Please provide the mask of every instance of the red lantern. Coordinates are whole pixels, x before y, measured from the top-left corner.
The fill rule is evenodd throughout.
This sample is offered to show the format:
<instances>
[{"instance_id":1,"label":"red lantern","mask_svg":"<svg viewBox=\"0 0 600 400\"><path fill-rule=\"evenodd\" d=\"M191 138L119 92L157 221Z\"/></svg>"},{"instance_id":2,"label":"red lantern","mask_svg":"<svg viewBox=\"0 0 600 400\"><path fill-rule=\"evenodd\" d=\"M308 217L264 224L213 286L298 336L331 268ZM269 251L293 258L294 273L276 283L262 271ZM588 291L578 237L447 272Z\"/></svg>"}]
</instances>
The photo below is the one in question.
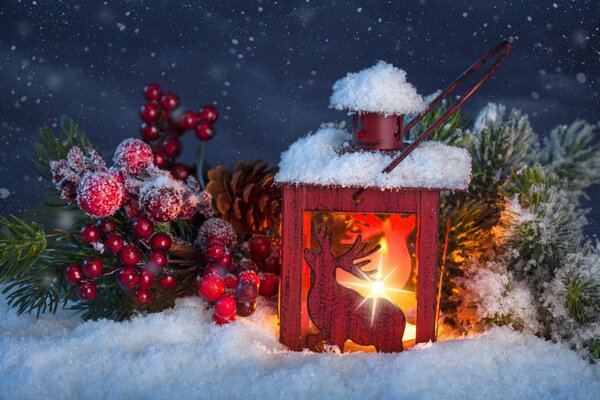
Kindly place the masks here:
<instances>
[{"instance_id":1,"label":"red lantern","mask_svg":"<svg viewBox=\"0 0 600 400\"><path fill-rule=\"evenodd\" d=\"M345 184L328 175L326 160L320 164L318 157L307 153L305 170L315 169L314 179L297 179L286 173L285 154L282 160L282 170L276 179L283 191L282 244L282 265L280 291L280 341L293 350L309 349L318 350L327 344L339 346L340 350L368 346L382 352L400 351L411 345L435 340L437 302L439 193L443 190L467 190L470 171L470 157L466 169L462 163L458 184L439 179L420 185L420 176L432 171L419 170L414 159L425 160L421 168L452 169L466 150L447 147L450 157L443 155L434 160L436 147L429 144L416 148L468 99L496 70L508 55L515 43L506 40L484 56L427 106L423 112L404 125L405 115L386 115L368 111L355 114L352 144L338 146L336 153L348 165L368 153L369 164L357 163L355 167L368 174L373 164L386 159L374 181L361 184ZM456 103L425 132L410 144L402 142L404 135L486 61L500 52L498 59ZM343 133L323 132L314 142L321 147L335 139L344 138ZM390 173L412 153L412 159L402 164L395 175ZM297 147L289 150L301 154L311 148ZM394 175L400 184L394 185ZM306 144L310 137L301 140Z\"/></svg>"}]
</instances>

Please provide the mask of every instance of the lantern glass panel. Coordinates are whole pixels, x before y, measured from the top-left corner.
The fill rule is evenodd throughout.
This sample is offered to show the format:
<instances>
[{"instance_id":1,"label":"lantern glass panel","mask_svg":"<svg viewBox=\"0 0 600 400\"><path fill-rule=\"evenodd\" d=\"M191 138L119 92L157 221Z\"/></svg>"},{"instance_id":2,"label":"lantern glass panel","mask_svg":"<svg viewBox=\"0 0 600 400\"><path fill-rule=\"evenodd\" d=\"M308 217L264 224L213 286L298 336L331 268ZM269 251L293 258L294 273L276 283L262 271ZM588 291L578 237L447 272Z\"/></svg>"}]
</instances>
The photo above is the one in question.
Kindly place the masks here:
<instances>
[{"instance_id":1,"label":"lantern glass panel","mask_svg":"<svg viewBox=\"0 0 600 400\"><path fill-rule=\"evenodd\" d=\"M319 244L311 229L313 225L320 230L327 229L331 236L331 251L336 258L348 251L360 234L363 242L368 242L367 249L373 249L379 245L379 249L362 259L355 260L355 263L365 260L370 261L360 269L359 277L336 266L335 273L337 284L357 292L365 301L356 307L376 307L378 301L390 301L399 307L407 318L403 338L404 347L413 345L416 331L416 297L418 261L417 253L418 245L418 218L416 213L363 213L320 211L305 211L303 215L303 248L318 251ZM311 285L311 274L309 266L303 256L302 277L302 337L318 331L311 321L307 307L308 296ZM357 345L346 343L345 350L357 349Z\"/></svg>"}]
</instances>

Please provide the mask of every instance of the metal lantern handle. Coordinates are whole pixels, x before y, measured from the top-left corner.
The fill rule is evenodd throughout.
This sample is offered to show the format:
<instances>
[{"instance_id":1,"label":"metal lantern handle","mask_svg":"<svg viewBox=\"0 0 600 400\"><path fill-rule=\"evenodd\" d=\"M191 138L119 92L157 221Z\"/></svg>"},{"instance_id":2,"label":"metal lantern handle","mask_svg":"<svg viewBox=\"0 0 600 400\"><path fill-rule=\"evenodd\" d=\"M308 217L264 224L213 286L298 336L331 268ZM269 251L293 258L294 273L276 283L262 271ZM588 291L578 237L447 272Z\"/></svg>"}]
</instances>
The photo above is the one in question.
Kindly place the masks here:
<instances>
[{"instance_id":1,"label":"metal lantern handle","mask_svg":"<svg viewBox=\"0 0 600 400\"><path fill-rule=\"evenodd\" d=\"M473 64L464 72L446 89L433 100L429 104L425 110L409 122L404 128L404 132L408 132L439 104L443 100L458 88L462 83L485 63L499 53L501 53L496 60L468 90L461 96L459 100L455 103L436 121L383 169L381 173L389 173L413 151L470 98L476 93L479 89L496 71L509 55L516 43L512 38L501 42L490 51ZM358 205L363 201L359 197L367 188L361 188L356 191L352 198L353 202Z\"/></svg>"}]
</instances>

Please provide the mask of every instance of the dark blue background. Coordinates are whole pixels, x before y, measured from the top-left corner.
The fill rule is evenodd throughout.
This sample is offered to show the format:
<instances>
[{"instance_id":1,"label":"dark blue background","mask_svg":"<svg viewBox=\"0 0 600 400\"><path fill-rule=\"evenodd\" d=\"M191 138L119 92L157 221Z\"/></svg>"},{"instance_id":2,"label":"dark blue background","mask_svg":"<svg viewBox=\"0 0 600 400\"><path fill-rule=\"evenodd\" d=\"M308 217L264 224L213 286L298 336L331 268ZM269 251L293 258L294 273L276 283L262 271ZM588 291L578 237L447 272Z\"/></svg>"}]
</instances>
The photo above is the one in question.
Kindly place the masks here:
<instances>
[{"instance_id":1,"label":"dark blue background","mask_svg":"<svg viewBox=\"0 0 600 400\"><path fill-rule=\"evenodd\" d=\"M107 155L123 138L138 135L138 109L143 102L140 90L146 82L157 81L166 89L179 93L186 109L215 101L221 112L217 138L209 144L209 162L230 164L239 158L263 158L272 163L278 162L280 152L301 135L318 127L321 122L345 119L345 114L327 109L332 83L349 71L356 71L383 59L405 69L420 93L427 94L443 87L503 37L516 36L518 46L497 75L466 107L473 113L491 100L528 112L538 135L546 135L554 126L581 118L595 124L600 118L598 103L600 82L599 8L597 1L513 1L509 2L437 1L362 1L338 2L306 0L286 1L215 1L211 2L147 1L65 2L39 1L2 1L0 8L0 134L0 188L8 189L9 196L0 200L3 214L23 211L40 200L35 174L30 167L30 140L40 125L54 122L62 114L73 117ZM190 135L185 138L186 157L190 160L197 140ZM599 209L590 218L598 222Z\"/></svg>"}]
</instances>

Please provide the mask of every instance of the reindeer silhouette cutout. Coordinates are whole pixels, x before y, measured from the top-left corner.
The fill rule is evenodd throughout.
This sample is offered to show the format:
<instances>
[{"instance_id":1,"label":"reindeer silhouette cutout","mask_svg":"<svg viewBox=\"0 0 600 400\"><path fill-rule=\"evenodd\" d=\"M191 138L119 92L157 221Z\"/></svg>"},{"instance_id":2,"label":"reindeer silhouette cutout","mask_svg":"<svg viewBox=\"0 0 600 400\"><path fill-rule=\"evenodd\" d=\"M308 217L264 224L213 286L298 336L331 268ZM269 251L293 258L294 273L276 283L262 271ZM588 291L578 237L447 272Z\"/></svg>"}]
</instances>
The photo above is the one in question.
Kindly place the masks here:
<instances>
[{"instance_id":1,"label":"reindeer silhouette cutout","mask_svg":"<svg viewBox=\"0 0 600 400\"><path fill-rule=\"evenodd\" d=\"M374 315L372 319L372 299L365 299L355 291L340 285L336 279L336 268L340 268L358 277L364 276L359 270L371 260L355 261L367 257L377 251L379 246L368 250L369 242L362 242L362 237L358 235L352 246L342 255L335 257L331 250L332 234L326 229L319 230L313 223L312 231L320 248L316 251L306 248L304 252L305 259L311 270L311 286L308 293L308 313L314 325L319 329L319 333L306 336L306 347L316 351L318 343L326 341L342 350L347 339L361 345L374 345L379 352L399 352L403 350L402 339L406 323L405 315L400 308L385 298L378 298ZM364 301L363 305L358 307Z\"/></svg>"}]
</instances>

